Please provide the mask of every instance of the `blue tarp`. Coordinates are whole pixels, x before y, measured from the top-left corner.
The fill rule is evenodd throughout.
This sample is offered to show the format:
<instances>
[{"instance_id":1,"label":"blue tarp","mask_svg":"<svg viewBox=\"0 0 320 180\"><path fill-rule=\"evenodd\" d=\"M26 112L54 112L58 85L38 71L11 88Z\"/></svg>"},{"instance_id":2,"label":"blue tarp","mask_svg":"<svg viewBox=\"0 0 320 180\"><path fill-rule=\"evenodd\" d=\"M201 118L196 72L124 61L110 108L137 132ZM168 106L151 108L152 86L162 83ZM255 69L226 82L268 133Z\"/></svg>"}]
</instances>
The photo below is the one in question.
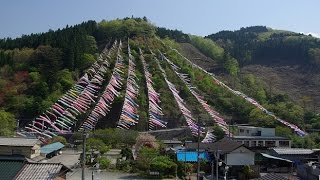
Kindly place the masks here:
<instances>
[{"instance_id":1,"label":"blue tarp","mask_svg":"<svg viewBox=\"0 0 320 180\"><path fill-rule=\"evenodd\" d=\"M41 154L49 154L55 151L62 149L64 146L62 143L58 142L50 144L49 144L42 147L41 146L40 152L41 150Z\"/></svg>"},{"instance_id":2,"label":"blue tarp","mask_svg":"<svg viewBox=\"0 0 320 180\"><path fill-rule=\"evenodd\" d=\"M177 154L177 160L180 161L193 162L197 162L197 152L195 151L178 151ZM208 152L201 152L200 151L199 156L201 160L205 160L210 161L210 156L209 158Z\"/></svg>"}]
</instances>

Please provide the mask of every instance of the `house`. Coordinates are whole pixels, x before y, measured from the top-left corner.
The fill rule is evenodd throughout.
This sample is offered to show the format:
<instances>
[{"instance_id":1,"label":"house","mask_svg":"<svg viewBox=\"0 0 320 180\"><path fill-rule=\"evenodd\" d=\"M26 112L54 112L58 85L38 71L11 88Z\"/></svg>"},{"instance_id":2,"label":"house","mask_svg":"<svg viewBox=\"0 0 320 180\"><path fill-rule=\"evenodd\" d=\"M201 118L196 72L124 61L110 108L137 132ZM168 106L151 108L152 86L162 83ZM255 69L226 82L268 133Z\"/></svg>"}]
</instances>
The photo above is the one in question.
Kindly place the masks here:
<instances>
[{"instance_id":1,"label":"house","mask_svg":"<svg viewBox=\"0 0 320 180\"><path fill-rule=\"evenodd\" d=\"M66 175L70 170L70 169L63 165L59 163L26 163L13 179L16 180L36 179L43 179L62 180L66 179Z\"/></svg>"},{"instance_id":2,"label":"house","mask_svg":"<svg viewBox=\"0 0 320 180\"><path fill-rule=\"evenodd\" d=\"M273 148L269 150L268 154L278 157L291 160L291 161L298 162L299 162L318 161L319 153L320 151L318 150L309 149L299 148Z\"/></svg>"},{"instance_id":3,"label":"house","mask_svg":"<svg viewBox=\"0 0 320 180\"><path fill-rule=\"evenodd\" d=\"M289 138L283 137L275 136L275 129L273 128L267 128L248 126L238 126L238 130L237 135L232 138L235 140L243 144L247 147L279 147L290 148L292 144L292 142Z\"/></svg>"},{"instance_id":4,"label":"house","mask_svg":"<svg viewBox=\"0 0 320 180\"><path fill-rule=\"evenodd\" d=\"M287 180L288 178L278 174L270 173L268 174L267 174L257 179L258 180Z\"/></svg>"},{"instance_id":5,"label":"house","mask_svg":"<svg viewBox=\"0 0 320 180\"><path fill-rule=\"evenodd\" d=\"M181 146L183 144L182 141L176 140L172 139L174 140L162 140L162 141L165 146L165 147L169 147L173 148L177 146Z\"/></svg>"},{"instance_id":6,"label":"house","mask_svg":"<svg viewBox=\"0 0 320 180\"><path fill-rule=\"evenodd\" d=\"M231 139L225 138L213 143L200 143L200 151L207 151L214 158L214 154L218 152L219 155L221 160L227 165L237 166L248 165L254 165L254 161L255 153L250 150L243 145L243 144L233 140ZM191 150L197 150L198 144L199 143L186 143L186 149L190 151Z\"/></svg>"},{"instance_id":7,"label":"house","mask_svg":"<svg viewBox=\"0 0 320 180\"><path fill-rule=\"evenodd\" d=\"M1 156L0 159L0 179L2 180L9 179L13 179L23 166L26 160L25 159L23 156L19 156L15 158L13 158L6 156Z\"/></svg>"},{"instance_id":8,"label":"house","mask_svg":"<svg viewBox=\"0 0 320 180\"><path fill-rule=\"evenodd\" d=\"M22 156L0 156L0 179L21 179L25 180L26 179L52 179L59 180L66 179L66 176L67 172L71 171L70 169L59 163L37 163L28 161L28 159Z\"/></svg>"},{"instance_id":9,"label":"house","mask_svg":"<svg viewBox=\"0 0 320 180\"><path fill-rule=\"evenodd\" d=\"M293 161L286 159L278 157L263 153L261 153L256 155L256 160L255 164L259 166L260 172L269 173L289 173L293 171L293 165L294 167Z\"/></svg>"},{"instance_id":10,"label":"house","mask_svg":"<svg viewBox=\"0 0 320 180\"><path fill-rule=\"evenodd\" d=\"M36 157L39 156L40 156L40 144L41 142L37 139L17 138L4 137L0 137L0 155L21 155L31 159Z\"/></svg>"},{"instance_id":11,"label":"house","mask_svg":"<svg viewBox=\"0 0 320 180\"><path fill-rule=\"evenodd\" d=\"M320 164L316 162L309 162L307 163L301 164L297 166L297 172L298 176L302 179L313 180L319 180L320 174Z\"/></svg>"},{"instance_id":12,"label":"house","mask_svg":"<svg viewBox=\"0 0 320 180\"><path fill-rule=\"evenodd\" d=\"M54 142L56 143L49 144L41 147L40 149L40 153L41 155L47 157L45 158L50 158L59 154L60 154L60 152L64 146L63 144L59 142Z\"/></svg>"}]
</instances>

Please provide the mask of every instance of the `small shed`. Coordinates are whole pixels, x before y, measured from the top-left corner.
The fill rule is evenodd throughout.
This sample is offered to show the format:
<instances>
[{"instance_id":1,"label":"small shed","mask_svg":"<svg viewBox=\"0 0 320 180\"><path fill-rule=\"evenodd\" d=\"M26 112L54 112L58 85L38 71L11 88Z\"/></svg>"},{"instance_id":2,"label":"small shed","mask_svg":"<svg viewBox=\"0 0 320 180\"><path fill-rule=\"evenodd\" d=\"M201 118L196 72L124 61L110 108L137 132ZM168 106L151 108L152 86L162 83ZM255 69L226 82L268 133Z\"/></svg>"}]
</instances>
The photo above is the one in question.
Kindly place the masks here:
<instances>
[{"instance_id":1,"label":"small shed","mask_svg":"<svg viewBox=\"0 0 320 180\"><path fill-rule=\"evenodd\" d=\"M41 154L42 155L46 157L46 158L50 158L58 154L59 152L64 146L63 144L59 142L54 142L56 143L49 144L42 147L41 148L40 150Z\"/></svg>"}]
</instances>

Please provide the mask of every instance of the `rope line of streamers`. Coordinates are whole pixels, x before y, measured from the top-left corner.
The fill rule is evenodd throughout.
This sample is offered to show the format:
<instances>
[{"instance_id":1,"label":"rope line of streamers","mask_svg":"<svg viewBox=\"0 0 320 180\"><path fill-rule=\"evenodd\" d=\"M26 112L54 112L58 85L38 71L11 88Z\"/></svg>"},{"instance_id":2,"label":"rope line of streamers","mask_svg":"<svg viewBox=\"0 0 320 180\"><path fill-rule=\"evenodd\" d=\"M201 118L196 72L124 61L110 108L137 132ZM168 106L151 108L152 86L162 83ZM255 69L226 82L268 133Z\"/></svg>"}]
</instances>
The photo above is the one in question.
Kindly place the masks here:
<instances>
[{"instance_id":1,"label":"rope line of streamers","mask_svg":"<svg viewBox=\"0 0 320 180\"><path fill-rule=\"evenodd\" d=\"M148 66L145 61L144 58L142 50L139 47L140 58L142 62L143 66L144 73L146 81L146 85L148 94L148 98L149 110L148 108L149 116L149 130L153 130L154 128L158 126L164 128L167 126L167 122L163 121L161 118L164 114L163 115L162 109L159 104L160 104L160 94L156 92L154 88L153 87L152 74L149 72L148 67Z\"/></svg>"},{"instance_id":2,"label":"rope line of streamers","mask_svg":"<svg viewBox=\"0 0 320 180\"><path fill-rule=\"evenodd\" d=\"M123 83L122 84L123 78L123 73L122 69L124 68L123 59L121 55L121 51L122 45L121 41L120 41L117 53L117 57L114 69L111 77L108 84L104 90L96 105L80 128L78 129L82 130L83 129L90 130L94 129L97 123L100 119L104 117L110 112L111 106L115 98L119 96L120 94L120 90L122 89Z\"/></svg>"},{"instance_id":3,"label":"rope line of streamers","mask_svg":"<svg viewBox=\"0 0 320 180\"><path fill-rule=\"evenodd\" d=\"M128 64L128 70L127 85L126 90L125 97L122 110L119 121L118 120L117 127L123 129L128 129L132 126L136 125L137 124L139 119L138 110L139 105L135 102L139 94L139 87L136 81L137 78L135 74L136 65L134 63L134 58L131 54L131 48L130 50L129 39L128 42L128 57L129 55Z\"/></svg>"},{"instance_id":4,"label":"rope line of streamers","mask_svg":"<svg viewBox=\"0 0 320 180\"><path fill-rule=\"evenodd\" d=\"M160 52L161 57L167 61L171 66L173 70L180 79L184 82L188 89L191 93L197 100L202 106L206 111L212 118L215 122L225 133L225 135L230 136L228 135L232 136L231 132L229 132L228 124L225 121L219 114L219 113L214 110L213 109L213 108L209 106L202 96L200 95L195 91L196 87L193 87L191 84L191 79L190 79L188 74L179 73L180 68L171 61Z\"/></svg>"},{"instance_id":5,"label":"rope line of streamers","mask_svg":"<svg viewBox=\"0 0 320 180\"><path fill-rule=\"evenodd\" d=\"M166 83L167 83L168 86L173 95L176 102L181 112L184 117L191 132L194 136L198 136L198 131L200 132L199 135L205 134L204 133L204 128L199 126L195 123L195 119L192 117L192 113L191 112L185 105L185 103L183 99L179 96L179 92L178 91L175 87L173 83L170 82L167 78L166 74L164 70L161 66L159 61L154 55L154 58L156 61L160 70L161 71ZM155 54L151 51L151 52L153 55Z\"/></svg>"}]
</instances>

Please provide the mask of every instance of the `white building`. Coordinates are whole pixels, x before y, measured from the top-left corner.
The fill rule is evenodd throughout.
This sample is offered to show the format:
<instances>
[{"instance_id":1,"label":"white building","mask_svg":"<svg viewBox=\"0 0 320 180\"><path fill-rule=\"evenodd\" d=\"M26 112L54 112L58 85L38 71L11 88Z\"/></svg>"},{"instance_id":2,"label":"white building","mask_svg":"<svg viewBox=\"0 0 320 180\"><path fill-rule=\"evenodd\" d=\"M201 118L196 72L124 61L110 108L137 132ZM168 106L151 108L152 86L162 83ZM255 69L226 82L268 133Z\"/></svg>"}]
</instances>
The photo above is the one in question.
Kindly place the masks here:
<instances>
[{"instance_id":1,"label":"white building","mask_svg":"<svg viewBox=\"0 0 320 180\"><path fill-rule=\"evenodd\" d=\"M233 138L234 140L243 144L247 147L275 147L290 148L292 144L292 142L289 138L283 137L275 136L275 129L273 128L267 128L248 126L238 126L238 135L234 136Z\"/></svg>"}]
</instances>

